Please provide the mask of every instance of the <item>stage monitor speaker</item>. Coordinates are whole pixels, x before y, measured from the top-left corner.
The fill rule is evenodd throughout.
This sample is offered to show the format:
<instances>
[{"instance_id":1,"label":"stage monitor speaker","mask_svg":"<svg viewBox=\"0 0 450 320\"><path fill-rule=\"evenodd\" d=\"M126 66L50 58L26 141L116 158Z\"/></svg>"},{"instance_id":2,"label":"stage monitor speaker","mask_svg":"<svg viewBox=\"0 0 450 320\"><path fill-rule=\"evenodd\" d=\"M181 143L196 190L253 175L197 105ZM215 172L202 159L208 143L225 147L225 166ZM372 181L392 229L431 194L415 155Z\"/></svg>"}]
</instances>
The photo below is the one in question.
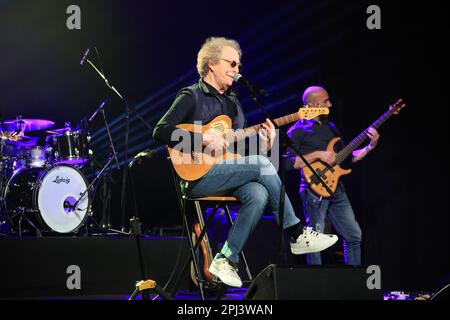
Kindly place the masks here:
<instances>
[{"instance_id":1,"label":"stage monitor speaker","mask_svg":"<svg viewBox=\"0 0 450 320\"><path fill-rule=\"evenodd\" d=\"M245 299L256 300L382 300L383 296L380 279L380 288L369 289L371 280L369 277L374 276L369 272L368 274L366 267L341 266L279 266L272 264L261 271L253 280L245 296Z\"/></svg>"},{"instance_id":2,"label":"stage monitor speaker","mask_svg":"<svg viewBox=\"0 0 450 320\"><path fill-rule=\"evenodd\" d=\"M440 289L435 293L433 295L431 298L431 300L447 301L450 300L450 284L448 284L446 285Z\"/></svg>"}]
</instances>

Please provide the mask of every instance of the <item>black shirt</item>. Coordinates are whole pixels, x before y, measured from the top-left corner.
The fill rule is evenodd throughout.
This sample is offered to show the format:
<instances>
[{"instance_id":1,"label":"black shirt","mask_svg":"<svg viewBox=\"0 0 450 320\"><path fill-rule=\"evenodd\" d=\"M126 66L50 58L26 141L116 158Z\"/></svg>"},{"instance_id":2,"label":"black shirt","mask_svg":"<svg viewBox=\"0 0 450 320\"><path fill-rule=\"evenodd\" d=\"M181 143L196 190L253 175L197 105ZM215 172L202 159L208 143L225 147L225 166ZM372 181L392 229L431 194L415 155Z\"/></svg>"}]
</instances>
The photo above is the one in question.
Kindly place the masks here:
<instances>
[{"instance_id":1,"label":"black shirt","mask_svg":"<svg viewBox=\"0 0 450 320\"><path fill-rule=\"evenodd\" d=\"M321 124L314 120L299 120L288 130L288 134L302 154L302 155L306 155L316 151L326 151L328 144L332 139L341 135L339 131L333 123L327 120L323 120ZM307 184L301 173L300 191L307 189ZM288 157L296 157L298 154L293 150L288 148ZM344 146L342 140L335 146L339 149Z\"/></svg>"},{"instance_id":2,"label":"black shirt","mask_svg":"<svg viewBox=\"0 0 450 320\"><path fill-rule=\"evenodd\" d=\"M167 112L161 119L156 126L154 134L154 138L166 144L170 147L172 147L178 143L178 141L171 141L172 134L178 124L187 123L193 123L193 116L197 107L195 99L190 91L184 90L178 95L170 108ZM222 114L227 115L230 119L235 120L237 113L237 109L236 105L229 96L231 92L231 88L221 95L216 89L204 81L200 80L201 85L204 87L207 93L213 95L221 102L222 110ZM214 119L203 119L204 121L203 125ZM195 133L191 133L191 138L193 142ZM202 141L202 137L197 137L198 141Z\"/></svg>"},{"instance_id":3,"label":"black shirt","mask_svg":"<svg viewBox=\"0 0 450 320\"><path fill-rule=\"evenodd\" d=\"M336 137L341 135L334 124L326 120L325 120L320 124L314 120L299 120L288 130L288 134L293 141L297 146L302 154L306 155L315 151L325 151L330 141ZM293 150L289 150L289 156L297 156L296 152Z\"/></svg>"}]
</instances>

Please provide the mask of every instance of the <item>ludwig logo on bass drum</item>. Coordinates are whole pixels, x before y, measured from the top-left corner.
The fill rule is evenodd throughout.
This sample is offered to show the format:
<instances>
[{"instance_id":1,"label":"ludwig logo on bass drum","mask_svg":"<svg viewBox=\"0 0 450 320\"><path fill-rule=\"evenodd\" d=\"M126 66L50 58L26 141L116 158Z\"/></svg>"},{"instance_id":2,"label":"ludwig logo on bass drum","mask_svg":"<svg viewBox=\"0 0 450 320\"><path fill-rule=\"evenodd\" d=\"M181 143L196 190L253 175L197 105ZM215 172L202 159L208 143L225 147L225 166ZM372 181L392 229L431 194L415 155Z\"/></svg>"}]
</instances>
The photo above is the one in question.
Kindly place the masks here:
<instances>
[{"instance_id":1,"label":"ludwig logo on bass drum","mask_svg":"<svg viewBox=\"0 0 450 320\"><path fill-rule=\"evenodd\" d=\"M69 184L70 182L70 178L64 178L57 176L56 176L55 180L51 181L57 184L64 183Z\"/></svg>"}]
</instances>

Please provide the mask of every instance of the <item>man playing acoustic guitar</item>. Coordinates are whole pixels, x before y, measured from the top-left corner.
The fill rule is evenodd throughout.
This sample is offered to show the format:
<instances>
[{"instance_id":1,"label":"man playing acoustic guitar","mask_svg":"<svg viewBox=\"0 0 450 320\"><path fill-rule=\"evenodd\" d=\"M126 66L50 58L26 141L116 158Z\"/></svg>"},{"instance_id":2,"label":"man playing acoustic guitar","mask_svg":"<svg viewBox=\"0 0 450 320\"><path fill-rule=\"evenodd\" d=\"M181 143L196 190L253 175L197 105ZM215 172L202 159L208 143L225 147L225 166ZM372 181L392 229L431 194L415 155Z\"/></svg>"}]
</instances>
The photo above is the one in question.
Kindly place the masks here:
<instances>
[{"instance_id":1,"label":"man playing acoustic guitar","mask_svg":"<svg viewBox=\"0 0 450 320\"><path fill-rule=\"evenodd\" d=\"M328 193L322 194L312 191L311 187L321 188L320 184L311 183L309 174L305 174L306 166L299 156L290 150L290 155L293 162L294 169L302 169L300 185L300 195L304 213L310 226L317 232L323 232L326 217L328 217L336 231L345 239L345 263L351 265L361 265L361 229L357 221L343 185L337 178L328 177L323 180L330 181L334 179L336 186L333 197L326 197ZM336 153L330 149L330 141L341 135L334 124L328 120L326 116L320 116L311 120L300 120L289 129L288 133L304 156L305 160L311 164L322 163L324 167L330 168L335 166L337 162ZM332 107L327 91L323 87L313 86L306 89L303 95L303 103L311 106ZM375 128L369 127L365 133L371 141L364 148L352 151L352 162L359 161L375 148L379 139L379 134ZM321 253L308 254L309 264L321 264ZM336 171L341 168L336 168L327 172ZM348 173L343 171L342 175Z\"/></svg>"},{"instance_id":2,"label":"man playing acoustic guitar","mask_svg":"<svg viewBox=\"0 0 450 320\"><path fill-rule=\"evenodd\" d=\"M170 108L157 124L153 135L154 139L162 142L175 149L184 137L193 148L185 153L185 158L194 163L191 170L183 170L179 165L176 171L183 180L182 188L189 197L233 195L241 202L239 213L230 231L221 252L216 255L208 270L226 284L236 287L242 287L242 282L236 270L239 255L268 204L276 216L279 208L281 182L273 165L265 156L257 155L243 157L237 162L234 158L219 161L210 167L202 165L202 156L194 153L205 149L221 151L228 146L229 142L224 135L218 134L211 130L192 132L181 129L182 125L197 123L205 126L219 116L227 116L231 121L233 130L244 128L245 121L241 106L237 99L235 91L231 89L233 78L239 71L241 64L241 49L236 41L224 38L208 38L197 55L197 70L200 76L199 82L179 92ZM291 238L291 251L295 254L304 254L323 250L335 243L338 238L334 235L326 235L315 232L310 228L305 228L295 214L290 201L286 196L284 211L284 229L288 230ZM275 136L274 125L268 120L260 127L259 134L270 150ZM199 179L190 178L197 167L207 169ZM227 122L220 120L214 128L223 127Z\"/></svg>"}]
</instances>

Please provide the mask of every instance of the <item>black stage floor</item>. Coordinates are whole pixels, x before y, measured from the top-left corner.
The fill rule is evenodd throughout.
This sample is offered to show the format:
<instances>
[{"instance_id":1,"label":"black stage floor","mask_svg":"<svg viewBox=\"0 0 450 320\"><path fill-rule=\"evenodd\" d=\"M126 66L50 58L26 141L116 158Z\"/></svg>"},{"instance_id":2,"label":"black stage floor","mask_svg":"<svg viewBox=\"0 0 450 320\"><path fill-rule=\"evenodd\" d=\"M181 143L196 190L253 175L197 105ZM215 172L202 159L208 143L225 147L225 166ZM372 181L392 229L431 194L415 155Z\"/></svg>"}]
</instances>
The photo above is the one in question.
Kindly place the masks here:
<instances>
[{"instance_id":1,"label":"black stage floor","mask_svg":"<svg viewBox=\"0 0 450 320\"><path fill-rule=\"evenodd\" d=\"M132 237L122 236L102 236L68 237L57 236L37 238L33 237L11 238L0 238L1 263L0 268L0 298L18 298L63 297L112 296L125 296L133 291L136 281L142 280L139 258L136 240ZM181 237L164 237L144 236L141 241L144 260L147 268L148 277L162 286L168 281L172 273L177 276L180 271L180 265L178 259L184 260L188 253L186 240ZM179 290L191 289L191 285L187 273L181 277L179 284Z\"/></svg>"},{"instance_id":2,"label":"black stage floor","mask_svg":"<svg viewBox=\"0 0 450 320\"><path fill-rule=\"evenodd\" d=\"M136 282L142 279L136 240L130 236L108 235L79 236L13 237L0 237L0 300L128 300L135 288ZM224 287L206 290L206 300L243 300L247 297L256 300L352 299L401 300L421 299L426 300L433 295L426 292L383 292L379 290L370 293L365 286L368 276L365 267L327 266L309 266L303 265L287 266L271 264L262 270L259 266L252 270L254 281L244 281L244 288L234 288ZM182 266L189 252L187 238L176 236L152 236L144 235L141 242L144 260L147 268L148 279L154 280L162 288L168 283L166 290L176 300L201 300L200 292L191 279L190 270L182 271ZM249 263L255 266L254 255L249 254ZM173 285L178 276L180 278L177 288ZM162 299L153 292L151 298ZM245 279L242 268L239 273Z\"/></svg>"}]
</instances>

